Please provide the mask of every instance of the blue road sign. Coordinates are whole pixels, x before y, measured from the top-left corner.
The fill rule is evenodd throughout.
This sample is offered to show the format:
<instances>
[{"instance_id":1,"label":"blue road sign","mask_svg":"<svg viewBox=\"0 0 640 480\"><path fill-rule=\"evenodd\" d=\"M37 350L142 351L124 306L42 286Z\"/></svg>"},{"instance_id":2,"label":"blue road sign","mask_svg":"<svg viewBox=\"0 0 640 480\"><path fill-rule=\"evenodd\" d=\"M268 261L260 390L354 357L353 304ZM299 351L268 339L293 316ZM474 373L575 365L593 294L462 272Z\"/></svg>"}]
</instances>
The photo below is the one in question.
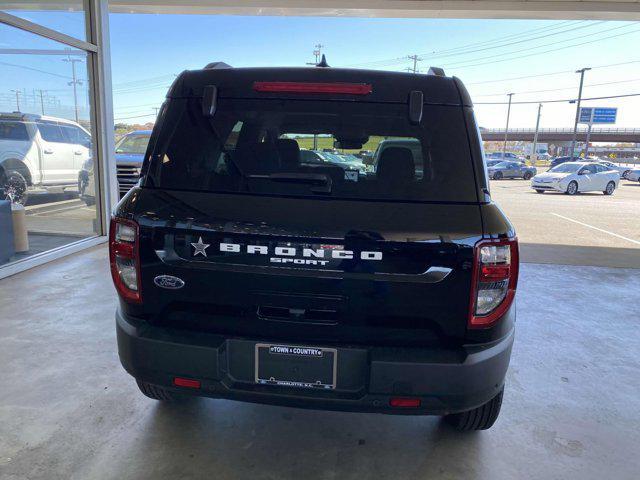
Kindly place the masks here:
<instances>
[{"instance_id":1,"label":"blue road sign","mask_svg":"<svg viewBox=\"0 0 640 480\"><path fill-rule=\"evenodd\" d=\"M617 108L584 107L581 107L579 117L579 123L612 124L616 122L617 112Z\"/></svg>"},{"instance_id":2,"label":"blue road sign","mask_svg":"<svg viewBox=\"0 0 640 480\"><path fill-rule=\"evenodd\" d=\"M579 119L579 123L590 123L593 112L593 108L583 107L581 107L580 110Z\"/></svg>"}]
</instances>

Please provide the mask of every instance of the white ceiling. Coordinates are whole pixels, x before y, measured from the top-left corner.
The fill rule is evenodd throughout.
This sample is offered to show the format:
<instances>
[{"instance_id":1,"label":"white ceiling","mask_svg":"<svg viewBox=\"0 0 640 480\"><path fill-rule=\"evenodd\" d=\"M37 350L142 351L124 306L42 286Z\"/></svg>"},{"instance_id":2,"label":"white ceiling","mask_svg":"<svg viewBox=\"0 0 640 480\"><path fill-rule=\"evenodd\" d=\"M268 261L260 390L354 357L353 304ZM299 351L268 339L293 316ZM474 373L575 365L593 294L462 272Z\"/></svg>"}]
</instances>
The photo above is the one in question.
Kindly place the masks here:
<instances>
[{"instance_id":1,"label":"white ceiling","mask_svg":"<svg viewBox=\"0 0 640 480\"><path fill-rule=\"evenodd\" d=\"M543 19L579 19L640 20L640 0L604 0L592 1L570 0L511 0L507 1L493 0L238 0L109 0L110 10L114 12L147 13L226 14L259 15L330 16L391 17L466 18L520 18Z\"/></svg>"}]
</instances>

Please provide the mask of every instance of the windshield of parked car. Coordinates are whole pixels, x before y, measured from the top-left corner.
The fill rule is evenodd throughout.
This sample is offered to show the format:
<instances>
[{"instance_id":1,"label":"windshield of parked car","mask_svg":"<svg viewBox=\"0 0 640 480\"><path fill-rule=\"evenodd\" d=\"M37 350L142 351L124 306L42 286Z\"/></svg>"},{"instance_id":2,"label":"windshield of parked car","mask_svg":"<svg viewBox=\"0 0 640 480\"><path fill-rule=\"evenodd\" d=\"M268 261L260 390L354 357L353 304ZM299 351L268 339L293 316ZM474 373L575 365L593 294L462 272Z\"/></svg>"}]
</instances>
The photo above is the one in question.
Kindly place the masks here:
<instances>
[{"instance_id":1,"label":"windshield of parked car","mask_svg":"<svg viewBox=\"0 0 640 480\"><path fill-rule=\"evenodd\" d=\"M558 173L572 173L577 172L580 168L584 166L584 165L573 163L564 163L550 169L549 172Z\"/></svg>"},{"instance_id":2,"label":"windshield of parked car","mask_svg":"<svg viewBox=\"0 0 640 480\"><path fill-rule=\"evenodd\" d=\"M135 154L144 154L146 150L150 137L150 135L144 134L137 134L133 135L128 135L124 137L120 141L116 146L116 153Z\"/></svg>"},{"instance_id":3,"label":"windshield of parked car","mask_svg":"<svg viewBox=\"0 0 640 480\"><path fill-rule=\"evenodd\" d=\"M170 99L159 135L157 151L153 152L145 186L167 189L260 195L311 196L365 200L387 199L417 201L448 201L477 202L477 194L462 108L441 105L425 105L422 124L414 125L409 122L406 105L340 101L219 99L214 118L203 116L200 99ZM375 151L372 164L364 167L353 159L362 150Z\"/></svg>"}]
</instances>

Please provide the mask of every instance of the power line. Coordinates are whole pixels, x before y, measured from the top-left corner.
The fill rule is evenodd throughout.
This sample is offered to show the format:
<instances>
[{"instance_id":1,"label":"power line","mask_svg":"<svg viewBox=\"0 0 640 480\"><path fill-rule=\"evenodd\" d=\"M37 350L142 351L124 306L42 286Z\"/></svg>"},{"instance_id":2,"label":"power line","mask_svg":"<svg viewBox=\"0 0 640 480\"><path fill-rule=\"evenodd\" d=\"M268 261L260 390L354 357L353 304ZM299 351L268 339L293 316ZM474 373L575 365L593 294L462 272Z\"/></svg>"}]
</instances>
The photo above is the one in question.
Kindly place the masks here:
<instances>
[{"instance_id":1,"label":"power line","mask_svg":"<svg viewBox=\"0 0 640 480\"><path fill-rule=\"evenodd\" d=\"M558 91L571 90L575 89L575 85L570 87L567 87L551 89L533 90L514 92L520 95L522 94L535 93L542 93ZM617 84L625 83L634 82L640 81L640 78L631 79L618 81L616 81L599 83L584 85L584 88ZM474 97L504 96L503 92L499 93L491 94L484 94L474 95Z\"/></svg>"},{"instance_id":2,"label":"power line","mask_svg":"<svg viewBox=\"0 0 640 480\"><path fill-rule=\"evenodd\" d=\"M485 66L489 64L499 63L511 61L552 52L557 52L557 51L602 41L630 34L637 33L640 29L637 29L632 31L600 38L588 41L560 47L555 44L548 44L544 46L555 45L554 48L547 50L500 60L488 61L464 65L458 65L454 68L461 69L479 66ZM484 60L499 57L503 55L507 55L532 49L523 49L523 50L505 53L493 56L476 59L474 60ZM445 65L448 68L453 66L453 64ZM535 49L543 46L534 47Z\"/></svg>"},{"instance_id":3,"label":"power line","mask_svg":"<svg viewBox=\"0 0 640 480\"><path fill-rule=\"evenodd\" d=\"M506 47L549 37L577 30L591 27L602 23L606 23L604 20L587 25L578 26L558 32L537 36L538 37L527 38L516 41L509 42L502 45L491 46L473 50L466 50L460 53L453 53L442 55L437 55L433 57L427 57L427 59L450 57L451 56L457 56L489 50ZM604 31L609 31L612 29L601 30ZM631 26L629 25L625 25L624 27Z\"/></svg>"},{"instance_id":4,"label":"power line","mask_svg":"<svg viewBox=\"0 0 640 480\"><path fill-rule=\"evenodd\" d=\"M574 46L579 46L590 43L599 42L608 38L615 38L616 36L620 36L632 33L639 30L637 29L630 32L626 32L617 35L605 37L601 37L585 42L562 47L558 47L558 42L547 43L513 51L500 53L483 57L474 58L473 61L485 60L503 56L506 55L510 55L529 51L550 46L555 46L554 50L570 48ZM612 28L608 28L591 33L595 34L617 30L624 28L628 28L633 26L637 26L637 24L628 24ZM455 67L461 64L468 63L469 60L445 64L446 67ZM486 65L487 62L481 62L480 65ZM564 40L566 41L570 41L574 39ZM541 53L547 53L547 51Z\"/></svg>"},{"instance_id":5,"label":"power line","mask_svg":"<svg viewBox=\"0 0 640 480\"><path fill-rule=\"evenodd\" d=\"M132 116L128 117L123 117L113 119L116 121L132 119L141 118L152 116L155 116L155 113L151 113L149 114Z\"/></svg>"},{"instance_id":6,"label":"power line","mask_svg":"<svg viewBox=\"0 0 640 480\"><path fill-rule=\"evenodd\" d=\"M577 100L574 98L567 99L547 100L524 101L520 101L512 102L512 104L525 104L548 103L557 103L574 102ZM640 96L640 93L633 93L631 94L626 94L611 96L607 96L584 98L580 99L583 101L610 99L631 97ZM507 105L509 102L474 102L475 105Z\"/></svg>"},{"instance_id":7,"label":"power line","mask_svg":"<svg viewBox=\"0 0 640 480\"><path fill-rule=\"evenodd\" d=\"M512 39L516 39L529 37L536 32L543 30L547 32L568 26L566 23L572 23L572 21L566 21L554 26L548 26L535 28L527 31L496 38L492 40L471 43L461 46L443 50L419 54L427 57L429 59L453 52L494 43L501 42ZM385 66L399 63L404 61L405 57L395 57L395 58L351 64L346 66ZM574 29L591 27L603 22L595 22L585 26L572 28L565 31L552 33L541 37L560 34ZM500 48L503 46L495 46L489 48ZM576 22L581 24L587 20ZM530 38L525 41L535 40Z\"/></svg>"},{"instance_id":8,"label":"power line","mask_svg":"<svg viewBox=\"0 0 640 480\"><path fill-rule=\"evenodd\" d=\"M510 77L498 79L466 83L468 85L475 85L491 83L496 83L517 80L532 78L536 78L546 76L550 76L569 73L574 73L574 68L569 70L565 70L538 74L521 76L517 77ZM602 68L606 68L631 64L636 63L640 63L640 60L634 60L630 61L611 64L600 65L592 67L594 69Z\"/></svg>"},{"instance_id":9,"label":"power line","mask_svg":"<svg viewBox=\"0 0 640 480\"><path fill-rule=\"evenodd\" d=\"M547 32L570 26L565 24L578 24L586 22L588 20L572 21L566 21L560 22L556 25L539 27L522 32L515 33L500 37L495 38L491 40L487 40L479 42L474 42L457 47L426 53L423 55L446 53L453 51L462 50L471 47L475 47L493 43L498 43L507 40L529 36L541 30ZM593 23L589 25L595 24Z\"/></svg>"},{"instance_id":10,"label":"power line","mask_svg":"<svg viewBox=\"0 0 640 480\"><path fill-rule=\"evenodd\" d=\"M67 76L35 68L27 66L9 63L7 62L0 62L1 65L9 66L17 68L20 68L50 75L65 79L71 79L72 77Z\"/></svg>"},{"instance_id":11,"label":"power line","mask_svg":"<svg viewBox=\"0 0 640 480\"><path fill-rule=\"evenodd\" d=\"M163 75L135 80L124 82L114 84L115 87L122 87L126 88L128 86L133 86L139 84L145 84L151 81L156 82L162 79L174 77L177 75L173 74L166 74Z\"/></svg>"}]
</instances>

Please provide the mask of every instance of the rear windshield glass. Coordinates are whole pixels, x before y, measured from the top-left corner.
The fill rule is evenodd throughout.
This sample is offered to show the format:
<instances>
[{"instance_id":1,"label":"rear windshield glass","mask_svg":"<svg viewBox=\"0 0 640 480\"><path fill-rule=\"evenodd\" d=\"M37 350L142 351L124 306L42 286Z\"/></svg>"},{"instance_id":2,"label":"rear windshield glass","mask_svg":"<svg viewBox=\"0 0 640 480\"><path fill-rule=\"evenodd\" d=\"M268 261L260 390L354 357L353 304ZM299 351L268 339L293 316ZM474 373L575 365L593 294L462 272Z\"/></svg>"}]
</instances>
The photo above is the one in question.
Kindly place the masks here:
<instances>
[{"instance_id":1,"label":"rear windshield glass","mask_svg":"<svg viewBox=\"0 0 640 480\"><path fill-rule=\"evenodd\" d=\"M0 121L0 139L7 140L28 140L29 136L26 127L25 123L16 122Z\"/></svg>"},{"instance_id":2,"label":"rear windshield glass","mask_svg":"<svg viewBox=\"0 0 640 480\"><path fill-rule=\"evenodd\" d=\"M153 154L145 185L164 189L251 194L304 196L370 200L450 201L477 202L472 165L462 109L458 107L425 105L422 124L416 126L408 122L407 105L331 101L230 99L219 100L214 118L204 117L199 99L171 99L166 109L161 132Z\"/></svg>"},{"instance_id":3,"label":"rear windshield glass","mask_svg":"<svg viewBox=\"0 0 640 480\"><path fill-rule=\"evenodd\" d=\"M560 173L571 173L575 172L580 169L583 165L572 163L566 163L559 165L550 169L549 172Z\"/></svg>"},{"instance_id":4,"label":"rear windshield glass","mask_svg":"<svg viewBox=\"0 0 640 480\"><path fill-rule=\"evenodd\" d=\"M116 146L116 153L137 154L144 154L146 150L147 146L149 142L150 135L142 134L137 134L133 135L128 135L123 138Z\"/></svg>"}]
</instances>

